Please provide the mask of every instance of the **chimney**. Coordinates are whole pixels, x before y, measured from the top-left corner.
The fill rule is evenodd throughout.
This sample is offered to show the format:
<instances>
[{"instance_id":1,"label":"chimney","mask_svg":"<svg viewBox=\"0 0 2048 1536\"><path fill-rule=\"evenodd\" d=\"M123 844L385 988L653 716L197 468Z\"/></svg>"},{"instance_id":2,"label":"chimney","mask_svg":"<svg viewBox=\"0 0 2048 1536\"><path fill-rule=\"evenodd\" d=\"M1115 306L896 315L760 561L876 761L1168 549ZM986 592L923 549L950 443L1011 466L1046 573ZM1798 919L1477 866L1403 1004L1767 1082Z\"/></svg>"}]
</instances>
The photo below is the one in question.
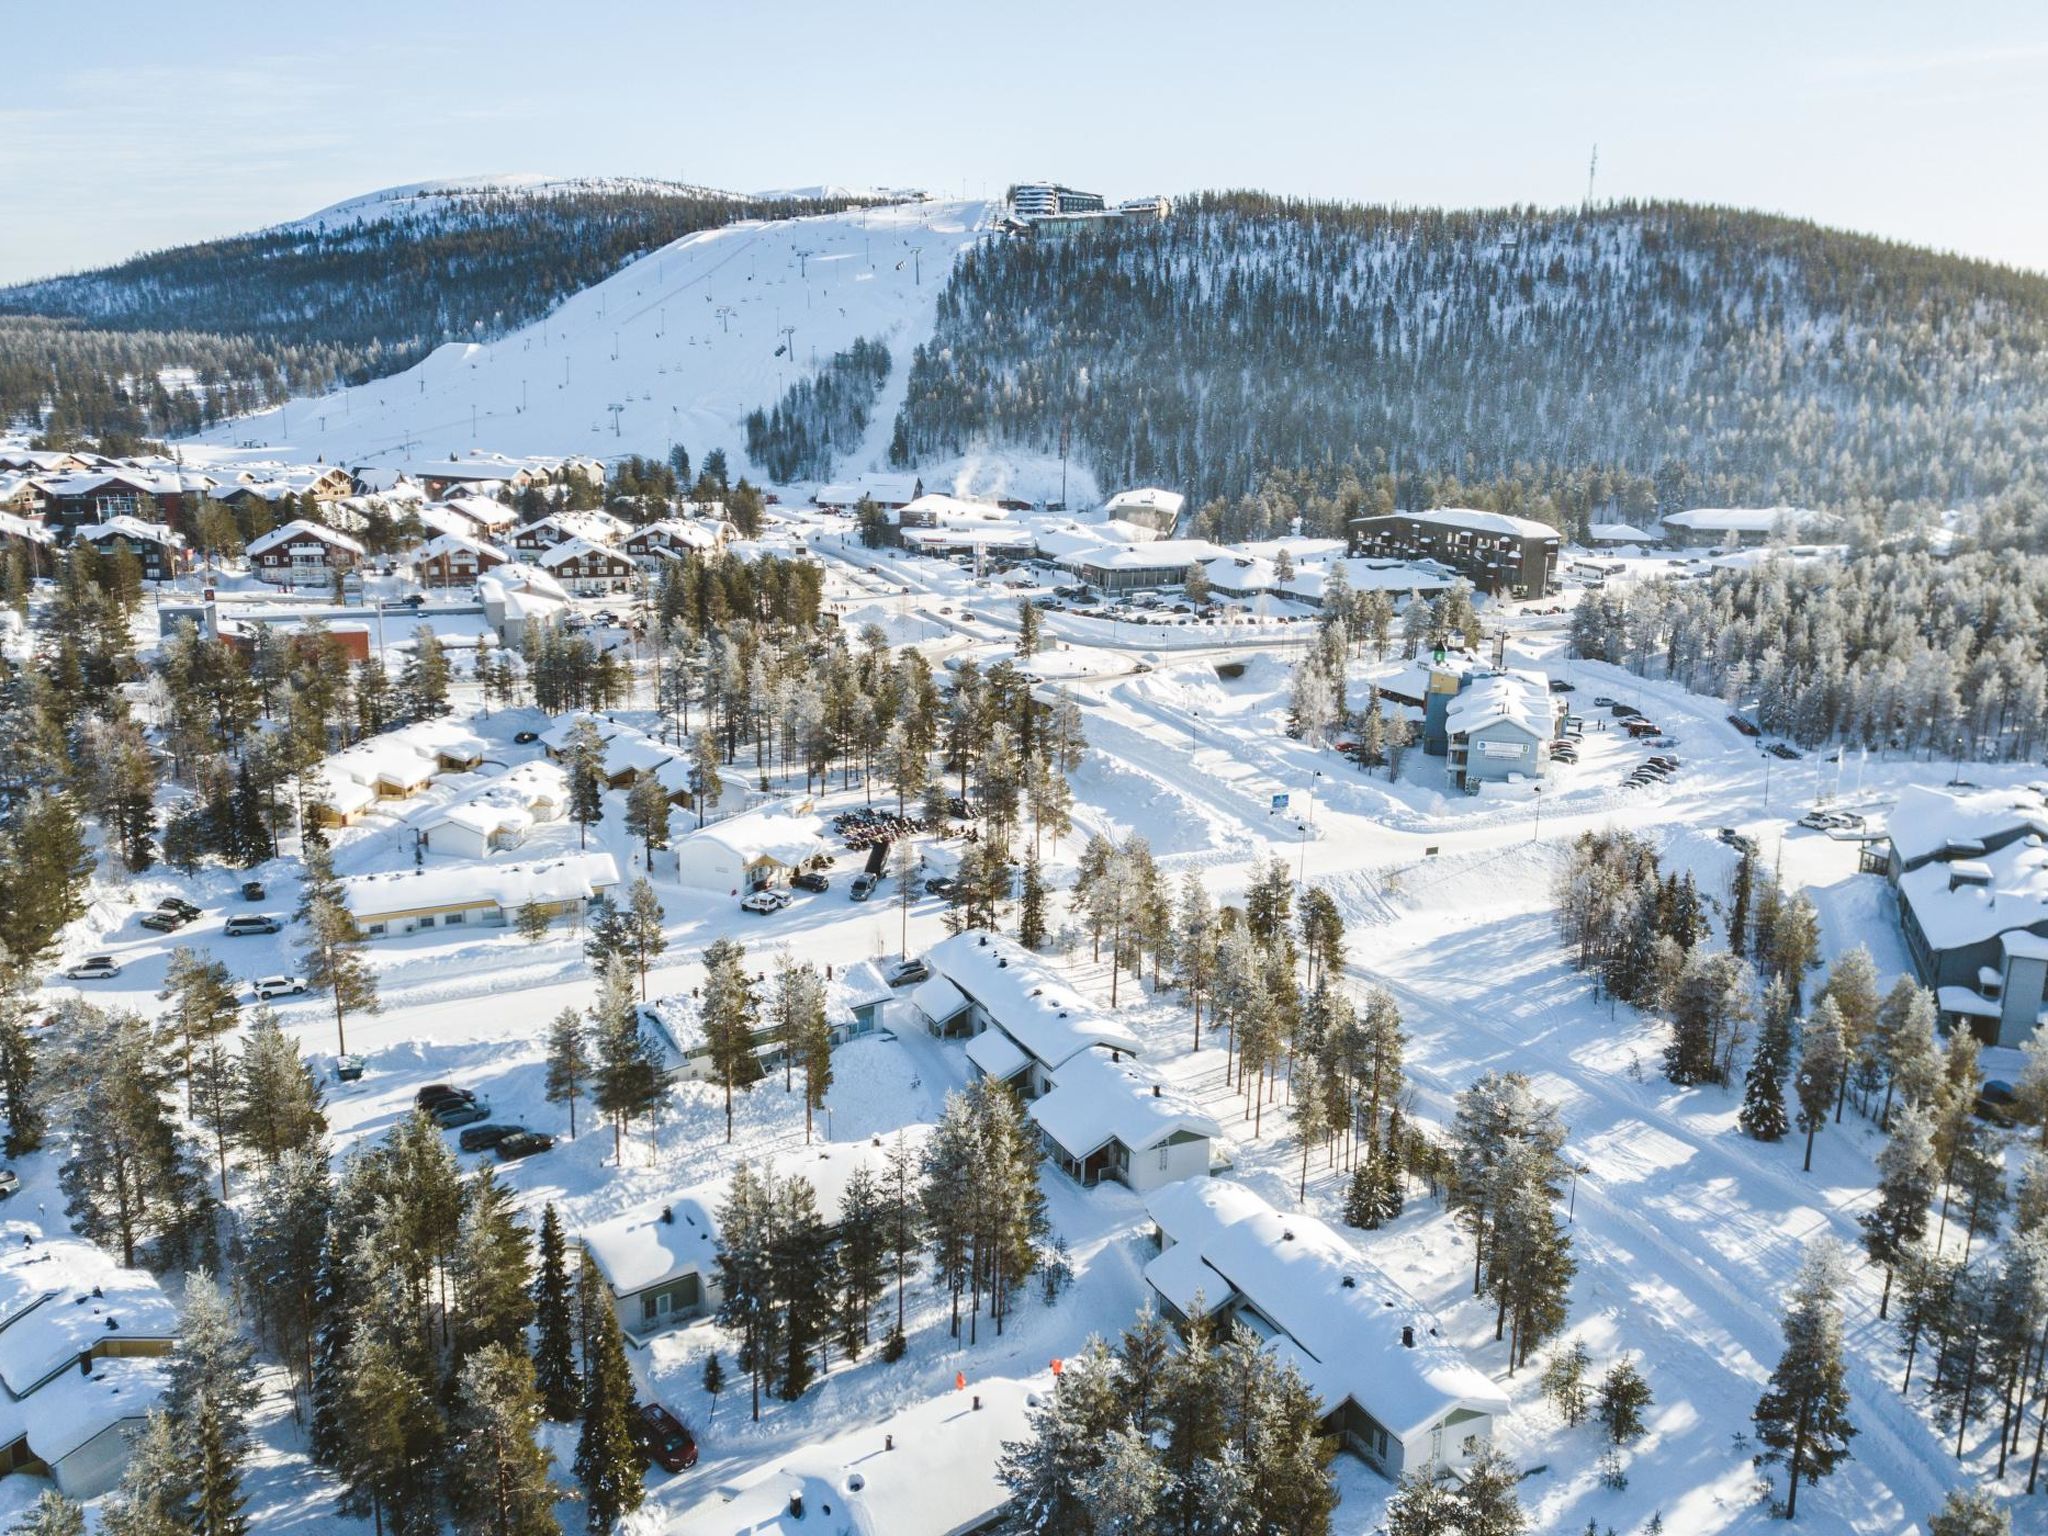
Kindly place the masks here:
<instances>
[{"instance_id":1,"label":"chimney","mask_svg":"<svg viewBox=\"0 0 2048 1536\"><path fill-rule=\"evenodd\" d=\"M1404 1348L1415 1348L1415 1332L1412 1325L1404 1325L1402 1331L1402 1341Z\"/></svg>"},{"instance_id":2,"label":"chimney","mask_svg":"<svg viewBox=\"0 0 2048 1536\"><path fill-rule=\"evenodd\" d=\"M80 1352L78 1359L80 1372L84 1377L92 1377L92 1357L89 1351Z\"/></svg>"},{"instance_id":3,"label":"chimney","mask_svg":"<svg viewBox=\"0 0 2048 1536\"><path fill-rule=\"evenodd\" d=\"M982 1398L977 1394L972 1397L972 1410L977 1412L981 1410L982 1406Z\"/></svg>"},{"instance_id":4,"label":"chimney","mask_svg":"<svg viewBox=\"0 0 2048 1536\"><path fill-rule=\"evenodd\" d=\"M666 1225L674 1225L674 1216L672 1206L664 1205L661 1211L660 1221Z\"/></svg>"},{"instance_id":5,"label":"chimney","mask_svg":"<svg viewBox=\"0 0 2048 1536\"><path fill-rule=\"evenodd\" d=\"M789 1512L792 1520L801 1521L804 1517L804 1501L801 1491L793 1491L789 1498Z\"/></svg>"},{"instance_id":6,"label":"chimney","mask_svg":"<svg viewBox=\"0 0 2048 1536\"><path fill-rule=\"evenodd\" d=\"M1161 1084L1156 1083L1152 1085L1152 1097L1157 1098L1162 1096Z\"/></svg>"},{"instance_id":7,"label":"chimney","mask_svg":"<svg viewBox=\"0 0 2048 1536\"><path fill-rule=\"evenodd\" d=\"M885 1434L885 1451L893 1451L894 1447L894 1440L893 1433L889 1434Z\"/></svg>"}]
</instances>

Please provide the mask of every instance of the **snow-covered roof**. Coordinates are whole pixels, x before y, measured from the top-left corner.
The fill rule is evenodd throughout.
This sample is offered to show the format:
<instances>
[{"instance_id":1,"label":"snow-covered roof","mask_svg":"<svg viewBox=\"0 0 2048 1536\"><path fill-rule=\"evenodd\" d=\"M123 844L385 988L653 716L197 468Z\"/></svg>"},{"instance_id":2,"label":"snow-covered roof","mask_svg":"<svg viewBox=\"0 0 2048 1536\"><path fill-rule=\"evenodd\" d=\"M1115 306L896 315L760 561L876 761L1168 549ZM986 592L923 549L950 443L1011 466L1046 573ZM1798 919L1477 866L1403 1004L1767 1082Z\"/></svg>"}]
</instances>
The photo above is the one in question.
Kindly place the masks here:
<instances>
[{"instance_id":1,"label":"snow-covered roof","mask_svg":"<svg viewBox=\"0 0 2048 1536\"><path fill-rule=\"evenodd\" d=\"M1435 508L1404 514L1413 520L1465 531L1528 538L1558 538L1558 529L1539 521L1486 510L1466 508Z\"/></svg>"},{"instance_id":2,"label":"snow-covered roof","mask_svg":"<svg viewBox=\"0 0 2048 1536\"><path fill-rule=\"evenodd\" d=\"M1665 526L1701 532L1739 532L1768 533L1781 525L1795 529L1813 521L1821 515L1815 510L1778 506L1765 508L1696 508L1664 515L1660 520Z\"/></svg>"},{"instance_id":3,"label":"snow-covered roof","mask_svg":"<svg viewBox=\"0 0 2048 1536\"><path fill-rule=\"evenodd\" d=\"M437 826L450 823L489 836L505 830L526 831L540 818L541 809L560 806L567 797L567 774L553 762L538 760L523 764L495 778L463 800L448 805L422 824L429 833Z\"/></svg>"},{"instance_id":4,"label":"snow-covered roof","mask_svg":"<svg viewBox=\"0 0 2048 1536\"><path fill-rule=\"evenodd\" d=\"M691 548L712 549L717 547L723 535L720 526L710 522L680 519L663 519L635 529L628 537L661 540Z\"/></svg>"},{"instance_id":5,"label":"snow-covered roof","mask_svg":"<svg viewBox=\"0 0 2048 1536\"><path fill-rule=\"evenodd\" d=\"M1050 1375L1029 1378L989 1377L972 1379L966 1389L954 1390L949 1377L938 1394L869 1424L777 1458L727 1481L699 1502L666 1519L667 1536L836 1536L957 1536L986 1529L1010 1503L1011 1492L996 1474L1005 1444L1030 1438L1030 1411L1054 1388ZM801 1497L802 1518L792 1513L792 1496Z\"/></svg>"},{"instance_id":6,"label":"snow-covered roof","mask_svg":"<svg viewBox=\"0 0 2048 1536\"><path fill-rule=\"evenodd\" d=\"M1588 538L1596 542L1607 543L1637 543L1656 542L1657 536L1625 522L1601 522L1588 525Z\"/></svg>"},{"instance_id":7,"label":"snow-covered roof","mask_svg":"<svg viewBox=\"0 0 2048 1536\"><path fill-rule=\"evenodd\" d=\"M41 523L8 512L0 512L0 534L50 546L54 541L54 534Z\"/></svg>"},{"instance_id":8,"label":"snow-covered roof","mask_svg":"<svg viewBox=\"0 0 2048 1536\"><path fill-rule=\"evenodd\" d=\"M950 523L932 527L908 527L901 530L901 539L907 547L939 547L979 546L984 548L1023 549L1034 547L1036 540L1031 530L1017 525L994 523Z\"/></svg>"},{"instance_id":9,"label":"snow-covered roof","mask_svg":"<svg viewBox=\"0 0 2048 1536\"><path fill-rule=\"evenodd\" d=\"M74 1367L78 1357L116 1335L124 1338L167 1339L177 1334L178 1311L152 1274L124 1267L94 1243L66 1236L36 1237L18 1223L0 1241L0 1384L15 1397L27 1396L57 1372Z\"/></svg>"},{"instance_id":10,"label":"snow-covered roof","mask_svg":"<svg viewBox=\"0 0 2048 1536\"><path fill-rule=\"evenodd\" d=\"M674 1220L663 1222L659 1204L585 1229L579 1236L616 1292L623 1295L693 1270L709 1270L718 1243L716 1212L727 1197L732 1179L723 1176L688 1187L665 1201ZM842 1142L819 1142L768 1157L762 1163L779 1181L801 1176L812 1186L821 1218L830 1226L838 1222L847 1188L858 1169L880 1174L899 1134L914 1152L931 1133L928 1124L911 1124L892 1134Z\"/></svg>"},{"instance_id":11,"label":"snow-covered roof","mask_svg":"<svg viewBox=\"0 0 2048 1536\"><path fill-rule=\"evenodd\" d=\"M136 1423L160 1403L167 1381L167 1367L161 1358L137 1357L103 1357L93 1362L91 1376L70 1365L25 1399L16 1400L0 1393L0 1445L9 1444L26 1435L30 1450L44 1463L54 1466L103 1433L117 1426Z\"/></svg>"},{"instance_id":12,"label":"snow-covered roof","mask_svg":"<svg viewBox=\"0 0 2048 1536\"><path fill-rule=\"evenodd\" d=\"M1104 503L1103 512L1108 518L1120 518L1134 511L1149 513L1168 518L1178 518L1185 505L1185 496L1181 493L1154 487L1138 487L1117 492Z\"/></svg>"},{"instance_id":13,"label":"snow-covered roof","mask_svg":"<svg viewBox=\"0 0 2048 1536\"><path fill-rule=\"evenodd\" d=\"M1474 677L1446 706L1446 729L1454 736L1503 720L1509 720L1543 741L1549 739L1554 728L1555 718L1547 681L1541 673L1514 671Z\"/></svg>"},{"instance_id":14,"label":"snow-covered roof","mask_svg":"<svg viewBox=\"0 0 2048 1536\"><path fill-rule=\"evenodd\" d=\"M618 551L608 545L577 535L555 544L538 556L539 563L551 571L571 562L594 556L606 561L616 561L623 558Z\"/></svg>"},{"instance_id":15,"label":"snow-covered roof","mask_svg":"<svg viewBox=\"0 0 2048 1536\"><path fill-rule=\"evenodd\" d=\"M942 1024L955 1016L968 1006L968 1000L958 987L943 974L934 974L915 987L909 995L910 1004L934 1024Z\"/></svg>"},{"instance_id":16,"label":"snow-covered roof","mask_svg":"<svg viewBox=\"0 0 2048 1536\"><path fill-rule=\"evenodd\" d=\"M745 865L764 859L788 867L796 866L824 849L823 823L818 817L764 808L723 819L692 833L678 842L678 856L691 845L708 845L728 850Z\"/></svg>"},{"instance_id":17,"label":"snow-covered roof","mask_svg":"<svg viewBox=\"0 0 2048 1536\"><path fill-rule=\"evenodd\" d=\"M247 554L254 557L296 540L309 538L359 557L365 553L364 548L358 541L323 525L303 519L296 519L250 541L246 547Z\"/></svg>"},{"instance_id":18,"label":"snow-covered roof","mask_svg":"<svg viewBox=\"0 0 2048 1536\"><path fill-rule=\"evenodd\" d=\"M1187 566L1214 560L1226 552L1218 546L1203 539L1166 539L1080 551L1060 558L1059 563L1066 566L1110 570L1145 570Z\"/></svg>"},{"instance_id":19,"label":"snow-covered roof","mask_svg":"<svg viewBox=\"0 0 2048 1536\"><path fill-rule=\"evenodd\" d=\"M2048 934L2048 843L2039 833L2031 833L1977 859L1949 861L1931 860L1902 873L1898 888L1930 946L1937 950L1954 949L2021 931Z\"/></svg>"},{"instance_id":20,"label":"snow-covered roof","mask_svg":"<svg viewBox=\"0 0 2048 1536\"><path fill-rule=\"evenodd\" d=\"M456 907L494 906L509 911L530 901L551 902L581 901L619 883L618 869L611 853L581 852L544 860L504 864L477 861L448 866L376 873L343 880L343 902L358 922L374 921L389 913Z\"/></svg>"},{"instance_id":21,"label":"snow-covered roof","mask_svg":"<svg viewBox=\"0 0 2048 1536\"><path fill-rule=\"evenodd\" d=\"M453 532L442 532L422 543L414 553L415 563L466 553L475 557L479 565L503 563L505 557L501 551L473 537Z\"/></svg>"},{"instance_id":22,"label":"snow-covered roof","mask_svg":"<svg viewBox=\"0 0 2048 1536\"><path fill-rule=\"evenodd\" d=\"M1158 1075L1134 1062L1113 1062L1105 1051L1089 1050L1070 1058L1056 1070L1054 1087L1031 1103L1029 1115L1070 1156L1082 1160L1113 1139L1132 1151L1146 1150L1178 1132L1211 1139L1221 1135L1220 1125L1189 1098L1165 1084Z\"/></svg>"},{"instance_id":23,"label":"snow-covered roof","mask_svg":"<svg viewBox=\"0 0 2048 1536\"><path fill-rule=\"evenodd\" d=\"M970 1039L965 1048L966 1057L986 1076L997 1081L1006 1081L1023 1072L1030 1062L1030 1057L1001 1029L987 1029ZM958 1001L954 1006L954 1011L965 1005L965 998L944 977L934 977L919 987L940 987Z\"/></svg>"},{"instance_id":24,"label":"snow-covered roof","mask_svg":"<svg viewBox=\"0 0 2048 1536\"><path fill-rule=\"evenodd\" d=\"M1005 522L1010 519L1010 512L996 503L969 500L942 493L928 492L906 503L901 509L901 517L904 521L920 516L933 518L941 523Z\"/></svg>"},{"instance_id":25,"label":"snow-covered roof","mask_svg":"<svg viewBox=\"0 0 2048 1536\"><path fill-rule=\"evenodd\" d=\"M837 970L828 985L828 1009L839 1014L850 1013L853 1009L888 1002L896 994L879 966L873 960L861 960Z\"/></svg>"},{"instance_id":26,"label":"snow-covered roof","mask_svg":"<svg viewBox=\"0 0 2048 1536\"><path fill-rule=\"evenodd\" d=\"M1324 587L1334 569L1341 568L1352 591L1420 592L1431 593L1449 590L1458 581L1456 574L1432 563L1393 561L1360 557L1349 557L1298 566L1295 576L1284 583L1271 583L1274 589L1300 598L1320 600ZM1211 582L1217 580L1223 567L1212 561Z\"/></svg>"},{"instance_id":27,"label":"snow-covered roof","mask_svg":"<svg viewBox=\"0 0 2048 1536\"><path fill-rule=\"evenodd\" d=\"M174 549L180 544L177 536L168 526L148 522L126 515L115 515L95 524L78 526L74 538L97 544L117 536L132 542L143 541Z\"/></svg>"},{"instance_id":28,"label":"snow-covered roof","mask_svg":"<svg viewBox=\"0 0 2048 1536\"><path fill-rule=\"evenodd\" d=\"M487 530L503 529L513 523L517 515L515 509L505 503L488 497L468 495L446 497L440 502L429 504L462 517Z\"/></svg>"},{"instance_id":29,"label":"snow-covered roof","mask_svg":"<svg viewBox=\"0 0 2048 1536\"><path fill-rule=\"evenodd\" d=\"M916 476L892 475L866 475L851 483L828 484L820 487L814 497L815 505L854 507L865 496L883 505L903 505L917 497L919 483Z\"/></svg>"},{"instance_id":30,"label":"snow-covered roof","mask_svg":"<svg viewBox=\"0 0 2048 1536\"><path fill-rule=\"evenodd\" d=\"M1147 1199L1147 1211L1173 1246L1147 1266L1146 1278L1177 1307L1186 1312L1198 1289L1209 1308L1241 1296L1292 1341L1292 1357L1327 1412L1349 1397L1397 1436L1410 1437L1458 1408L1505 1415L1510 1401L1491 1379L1444 1339L1420 1304L1328 1224L1304 1212L1280 1212L1240 1183L1210 1177L1166 1184ZM1201 1270L1175 1249L1190 1246L1201 1259ZM1411 1329L1412 1346L1403 1343L1403 1328Z\"/></svg>"},{"instance_id":31,"label":"snow-covered roof","mask_svg":"<svg viewBox=\"0 0 2048 1536\"><path fill-rule=\"evenodd\" d=\"M1947 851L1968 856L1989 844L2026 832L2048 833L2048 806L2038 792L2015 788L1963 791L1913 784L1902 787L1888 821L1890 839L1903 864L1912 865Z\"/></svg>"},{"instance_id":32,"label":"snow-covered roof","mask_svg":"<svg viewBox=\"0 0 2048 1536\"><path fill-rule=\"evenodd\" d=\"M940 941L927 952L926 959L937 973L949 979L999 1027L1038 1061L1053 1069L1093 1045L1137 1055L1142 1045L1129 1027L1092 1004L1043 961L1012 939L969 929Z\"/></svg>"}]
</instances>

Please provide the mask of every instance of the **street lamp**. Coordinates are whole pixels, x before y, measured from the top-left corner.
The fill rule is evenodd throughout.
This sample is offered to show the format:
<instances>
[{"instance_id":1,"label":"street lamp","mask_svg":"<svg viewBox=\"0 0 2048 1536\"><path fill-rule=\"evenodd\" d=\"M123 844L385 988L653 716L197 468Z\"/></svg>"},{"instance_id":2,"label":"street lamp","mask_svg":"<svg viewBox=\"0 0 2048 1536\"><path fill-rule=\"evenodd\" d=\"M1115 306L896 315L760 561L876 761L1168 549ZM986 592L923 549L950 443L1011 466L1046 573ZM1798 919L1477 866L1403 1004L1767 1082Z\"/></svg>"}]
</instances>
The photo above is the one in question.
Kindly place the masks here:
<instances>
[{"instance_id":1,"label":"street lamp","mask_svg":"<svg viewBox=\"0 0 2048 1536\"><path fill-rule=\"evenodd\" d=\"M1950 782L1952 786L1960 783L1960 764L1964 746L1964 736L1959 732L1954 739L1955 762Z\"/></svg>"},{"instance_id":2,"label":"street lamp","mask_svg":"<svg viewBox=\"0 0 2048 1536\"><path fill-rule=\"evenodd\" d=\"M1532 789L1532 803L1534 810L1534 825L1532 831L1532 842L1540 840L1540 817L1541 795L1544 787L1539 784Z\"/></svg>"}]
</instances>

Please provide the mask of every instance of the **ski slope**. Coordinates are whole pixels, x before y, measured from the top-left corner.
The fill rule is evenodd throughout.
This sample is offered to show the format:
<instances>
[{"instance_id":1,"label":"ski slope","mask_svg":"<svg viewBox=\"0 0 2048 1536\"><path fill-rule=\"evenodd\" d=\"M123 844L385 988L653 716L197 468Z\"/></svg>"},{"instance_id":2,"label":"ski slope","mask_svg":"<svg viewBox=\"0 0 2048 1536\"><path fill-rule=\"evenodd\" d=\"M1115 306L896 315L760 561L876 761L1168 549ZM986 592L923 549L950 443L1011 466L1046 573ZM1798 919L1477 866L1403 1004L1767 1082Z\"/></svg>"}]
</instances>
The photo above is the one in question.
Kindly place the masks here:
<instances>
[{"instance_id":1,"label":"ski slope","mask_svg":"<svg viewBox=\"0 0 2048 1536\"><path fill-rule=\"evenodd\" d=\"M736 466L743 461L743 419L859 337L887 343L896 362L862 451L835 466L840 477L879 467L915 346L931 334L936 299L954 259L989 227L991 205L972 201L903 204L799 220L739 223L677 239L566 301L546 317L492 342L444 344L413 368L384 379L219 424L185 444L195 458L228 464L243 456L383 466L482 452L615 457L633 453L660 455L680 441L698 461L711 448L724 446Z\"/></svg>"}]
</instances>

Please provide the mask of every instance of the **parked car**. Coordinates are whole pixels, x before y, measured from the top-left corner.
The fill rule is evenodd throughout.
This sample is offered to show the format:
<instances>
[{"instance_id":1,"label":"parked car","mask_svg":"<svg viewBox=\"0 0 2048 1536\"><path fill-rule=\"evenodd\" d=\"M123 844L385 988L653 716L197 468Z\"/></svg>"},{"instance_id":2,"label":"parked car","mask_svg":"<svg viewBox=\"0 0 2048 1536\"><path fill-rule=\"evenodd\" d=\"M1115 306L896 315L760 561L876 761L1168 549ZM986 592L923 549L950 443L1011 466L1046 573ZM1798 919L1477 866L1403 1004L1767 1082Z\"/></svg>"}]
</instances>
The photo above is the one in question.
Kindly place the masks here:
<instances>
[{"instance_id":1,"label":"parked car","mask_svg":"<svg viewBox=\"0 0 2048 1536\"><path fill-rule=\"evenodd\" d=\"M443 1100L428 1108L429 1115L439 1127L445 1130L478 1123L487 1119L490 1111L487 1101L475 1098Z\"/></svg>"},{"instance_id":2,"label":"parked car","mask_svg":"<svg viewBox=\"0 0 2048 1536\"><path fill-rule=\"evenodd\" d=\"M1740 715L1732 714L1727 716L1728 723L1742 735L1753 738L1758 736L1760 732L1758 727Z\"/></svg>"},{"instance_id":3,"label":"parked car","mask_svg":"<svg viewBox=\"0 0 2048 1536\"><path fill-rule=\"evenodd\" d=\"M793 888L812 893L825 893L829 888L829 877L823 871L803 871L792 877L791 884Z\"/></svg>"},{"instance_id":4,"label":"parked car","mask_svg":"<svg viewBox=\"0 0 2048 1536\"><path fill-rule=\"evenodd\" d=\"M692 1433L663 1405L651 1402L639 1405L630 1425L634 1445L647 1457L670 1473L680 1472L695 1466L700 1455Z\"/></svg>"},{"instance_id":5,"label":"parked car","mask_svg":"<svg viewBox=\"0 0 2048 1536\"><path fill-rule=\"evenodd\" d=\"M1767 749L1773 756L1786 761L1799 760L1803 755L1800 751L1786 743L1780 742L1774 742Z\"/></svg>"},{"instance_id":6,"label":"parked car","mask_svg":"<svg viewBox=\"0 0 2048 1536\"><path fill-rule=\"evenodd\" d=\"M1592 702L1595 707L1611 707L1616 701L1610 696L1601 695L1595 697Z\"/></svg>"},{"instance_id":7,"label":"parked car","mask_svg":"<svg viewBox=\"0 0 2048 1536\"><path fill-rule=\"evenodd\" d=\"M267 893L264 885L261 881L253 880L243 882L240 888L240 895L244 900L253 902L265 900Z\"/></svg>"},{"instance_id":8,"label":"parked car","mask_svg":"<svg viewBox=\"0 0 2048 1536\"><path fill-rule=\"evenodd\" d=\"M1554 694L1563 694L1575 692L1575 685L1566 680L1557 678L1551 678L1548 683L1549 691Z\"/></svg>"},{"instance_id":9,"label":"parked car","mask_svg":"<svg viewBox=\"0 0 2048 1536\"><path fill-rule=\"evenodd\" d=\"M877 875L864 871L855 877L851 884L849 893L852 900L864 902L870 898L879 882Z\"/></svg>"},{"instance_id":10,"label":"parked car","mask_svg":"<svg viewBox=\"0 0 2048 1536\"><path fill-rule=\"evenodd\" d=\"M1987 1080L1978 1093L1975 1105L1975 1115L2000 1126L2009 1127L2016 1125L2020 1118L2020 1106L2011 1085L2001 1080Z\"/></svg>"},{"instance_id":11,"label":"parked car","mask_svg":"<svg viewBox=\"0 0 2048 1536\"><path fill-rule=\"evenodd\" d=\"M430 1108L438 1103L450 1100L473 1100L476 1096L473 1091L444 1083L433 1083L420 1088L415 1095L415 1108Z\"/></svg>"},{"instance_id":12,"label":"parked car","mask_svg":"<svg viewBox=\"0 0 2048 1536\"><path fill-rule=\"evenodd\" d=\"M954 880L949 877L933 877L924 882L924 891L930 895L944 897L950 894L955 884Z\"/></svg>"},{"instance_id":13,"label":"parked car","mask_svg":"<svg viewBox=\"0 0 2048 1536\"><path fill-rule=\"evenodd\" d=\"M195 921L203 915L203 909L183 899L172 897L159 901L157 910L175 914L186 922Z\"/></svg>"},{"instance_id":14,"label":"parked car","mask_svg":"<svg viewBox=\"0 0 2048 1536\"><path fill-rule=\"evenodd\" d=\"M459 1132L458 1145L461 1151L468 1152L487 1151L497 1146L506 1138L522 1131L523 1127L514 1124L492 1123L467 1125Z\"/></svg>"},{"instance_id":15,"label":"parked car","mask_svg":"<svg viewBox=\"0 0 2048 1536\"><path fill-rule=\"evenodd\" d=\"M554 1139L550 1134L523 1129L519 1129L495 1143L496 1156L502 1161L509 1161L549 1151L554 1147Z\"/></svg>"},{"instance_id":16,"label":"parked car","mask_svg":"<svg viewBox=\"0 0 2048 1536\"><path fill-rule=\"evenodd\" d=\"M921 958L911 957L900 961L888 971L887 980L892 987L901 987L923 982L931 976L932 972L928 962Z\"/></svg>"},{"instance_id":17,"label":"parked car","mask_svg":"<svg viewBox=\"0 0 2048 1536\"><path fill-rule=\"evenodd\" d=\"M11 1196L19 1190L20 1182L18 1174L12 1169L0 1168L0 1200Z\"/></svg>"},{"instance_id":18,"label":"parked car","mask_svg":"<svg viewBox=\"0 0 2048 1536\"><path fill-rule=\"evenodd\" d=\"M76 980L107 979L121 974L122 966L110 955L94 955L65 970L65 977Z\"/></svg>"},{"instance_id":19,"label":"parked car","mask_svg":"<svg viewBox=\"0 0 2048 1536\"><path fill-rule=\"evenodd\" d=\"M280 933L283 927L283 920L271 913L229 917L223 926L224 935L232 937Z\"/></svg>"},{"instance_id":20,"label":"parked car","mask_svg":"<svg viewBox=\"0 0 2048 1536\"><path fill-rule=\"evenodd\" d=\"M146 929L158 932L173 932L185 925L186 919L174 912L159 909L145 914L140 918L140 925Z\"/></svg>"},{"instance_id":21,"label":"parked car","mask_svg":"<svg viewBox=\"0 0 2048 1536\"><path fill-rule=\"evenodd\" d=\"M276 997L303 995L307 989L303 978L284 975L274 975L256 980L253 985L257 998L266 1001Z\"/></svg>"},{"instance_id":22,"label":"parked car","mask_svg":"<svg viewBox=\"0 0 2048 1536\"><path fill-rule=\"evenodd\" d=\"M513 738L514 742L521 745L531 744L539 740L539 733L531 730L523 730L516 733Z\"/></svg>"},{"instance_id":23,"label":"parked car","mask_svg":"<svg viewBox=\"0 0 2048 1536\"><path fill-rule=\"evenodd\" d=\"M761 914L771 914L779 911L790 904L791 899L786 892L773 889L763 889L754 892L740 901L741 909L750 913Z\"/></svg>"}]
</instances>

